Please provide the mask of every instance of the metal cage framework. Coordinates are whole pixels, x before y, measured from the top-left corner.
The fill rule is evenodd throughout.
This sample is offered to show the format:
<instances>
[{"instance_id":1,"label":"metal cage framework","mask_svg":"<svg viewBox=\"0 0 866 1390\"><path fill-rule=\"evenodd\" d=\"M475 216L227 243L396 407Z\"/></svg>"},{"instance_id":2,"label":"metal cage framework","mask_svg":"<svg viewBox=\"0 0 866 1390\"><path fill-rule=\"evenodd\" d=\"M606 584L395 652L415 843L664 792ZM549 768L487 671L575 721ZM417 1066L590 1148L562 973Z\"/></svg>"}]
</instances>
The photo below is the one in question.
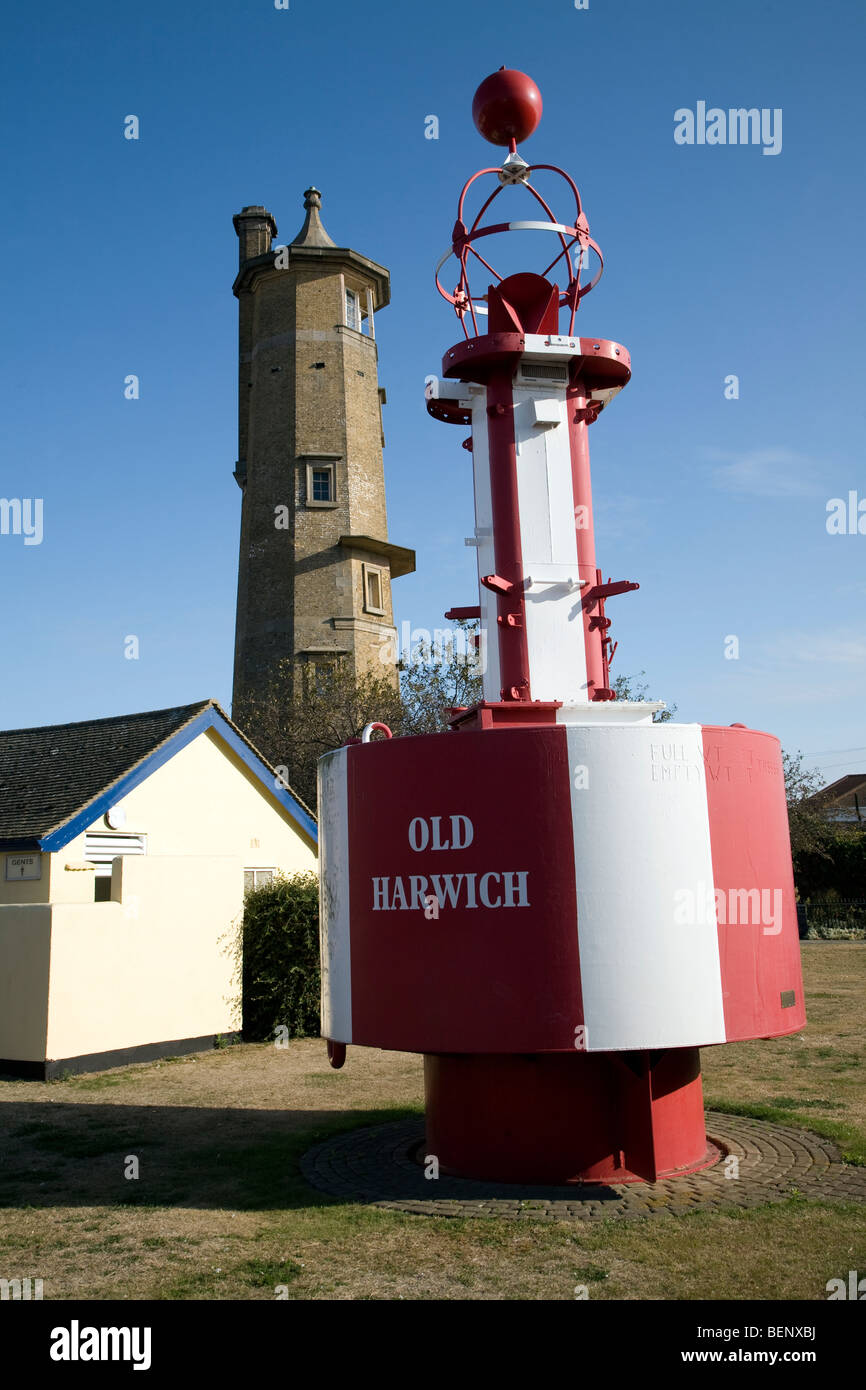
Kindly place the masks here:
<instances>
[{"instance_id":1,"label":"metal cage framework","mask_svg":"<svg viewBox=\"0 0 866 1390\"><path fill-rule=\"evenodd\" d=\"M568 284L559 299L559 307L571 309L567 332L573 335L575 317L580 300L598 284L604 269L603 255L597 242L592 238L577 186L572 178L558 166L544 163L528 165L514 151L500 168L490 167L479 170L466 182L459 197L457 217L452 234L452 244L437 264L434 278L438 291L454 308L467 339L479 335L478 315L487 315L486 295L473 295L470 284L470 256L475 257L500 283L504 278L473 244L481 238L513 231L548 231L556 234L560 243L560 251L541 273L544 279L562 259L568 268ZM482 218L505 187L524 186L545 212L547 220L523 220L503 222L482 226ZM541 169L558 175L566 182L574 198L575 212L573 225L559 222L548 203L530 181L530 176ZM476 180L491 174L498 176L499 185L487 198L468 229L463 215L467 194ZM439 274L451 255L459 261L460 272L457 285L452 294L443 286ZM580 282L590 250L594 251L598 259L598 269L587 283ZM572 254L576 246L579 250L575 259ZM471 321L472 333L466 319Z\"/></svg>"}]
</instances>

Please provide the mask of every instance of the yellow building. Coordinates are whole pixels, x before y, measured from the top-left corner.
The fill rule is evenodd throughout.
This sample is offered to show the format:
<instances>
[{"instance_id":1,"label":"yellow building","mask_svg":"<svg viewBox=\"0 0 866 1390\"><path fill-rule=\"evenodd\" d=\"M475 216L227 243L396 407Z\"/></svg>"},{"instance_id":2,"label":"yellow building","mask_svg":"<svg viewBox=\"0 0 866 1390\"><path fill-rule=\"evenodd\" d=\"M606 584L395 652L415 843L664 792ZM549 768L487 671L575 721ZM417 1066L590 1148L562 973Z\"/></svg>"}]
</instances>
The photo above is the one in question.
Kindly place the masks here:
<instances>
[{"instance_id":1,"label":"yellow building","mask_svg":"<svg viewBox=\"0 0 866 1390\"><path fill-rule=\"evenodd\" d=\"M43 1078L199 1050L240 1028L240 983L235 949L246 890L277 872L316 870L316 824L313 815L213 700L177 708L72 724L0 733L0 1072Z\"/></svg>"}]
</instances>

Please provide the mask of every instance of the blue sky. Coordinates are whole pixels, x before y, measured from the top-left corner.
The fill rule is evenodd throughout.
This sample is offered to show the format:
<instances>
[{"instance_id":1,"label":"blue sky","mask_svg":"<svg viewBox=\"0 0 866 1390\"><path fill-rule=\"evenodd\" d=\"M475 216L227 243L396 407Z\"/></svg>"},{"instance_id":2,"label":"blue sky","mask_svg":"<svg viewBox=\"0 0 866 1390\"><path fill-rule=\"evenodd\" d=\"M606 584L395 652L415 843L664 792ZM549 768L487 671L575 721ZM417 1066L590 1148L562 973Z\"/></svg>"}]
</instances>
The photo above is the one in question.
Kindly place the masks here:
<instances>
[{"instance_id":1,"label":"blue sky","mask_svg":"<svg viewBox=\"0 0 866 1390\"><path fill-rule=\"evenodd\" d=\"M471 125L471 97L480 79L503 64L528 70L544 93L544 119L522 153L571 171L607 263L604 278L579 311L580 331L622 341L632 353L633 382L591 430L598 558L607 574L640 581L640 592L610 601L618 672L645 672L653 695L677 703L679 719L767 728L833 777L866 769L866 534L828 535L827 500L865 494L863 351L856 329L863 311L862 57L866 11L849 1L694 4L694 0L595 0L582 12L569 0L442 0L432 7L384 0L294 0L281 12L270 1L49 4L8 14L0 71L5 331L0 342L0 497L44 498L43 544L0 535L3 625L0 727L49 723L172 705L212 695L230 703L240 495L231 474L236 456L236 241L231 219L244 203L266 203L286 242L303 222L302 191L312 181L324 192L323 219L332 237L391 268L392 305L379 316L380 380L387 390L385 458L391 540L417 549L418 573L395 584L398 621L434 629L448 606L475 602L471 476L460 433L428 419L422 385L461 330L432 285L432 266L447 246L462 181L498 157ZM697 106L782 108L782 152L765 156L760 146L674 144L674 111ZM526 241L528 269L543 269L545 250ZM140 376L141 399L124 400L126 374ZM122 138L126 115L139 115L140 140ZM126 635L139 636L140 660L124 659ZM739 376L739 400L724 399L726 375ZM423 138L428 114L439 116L439 140ZM725 659L727 636L739 638L739 660Z\"/></svg>"}]
</instances>

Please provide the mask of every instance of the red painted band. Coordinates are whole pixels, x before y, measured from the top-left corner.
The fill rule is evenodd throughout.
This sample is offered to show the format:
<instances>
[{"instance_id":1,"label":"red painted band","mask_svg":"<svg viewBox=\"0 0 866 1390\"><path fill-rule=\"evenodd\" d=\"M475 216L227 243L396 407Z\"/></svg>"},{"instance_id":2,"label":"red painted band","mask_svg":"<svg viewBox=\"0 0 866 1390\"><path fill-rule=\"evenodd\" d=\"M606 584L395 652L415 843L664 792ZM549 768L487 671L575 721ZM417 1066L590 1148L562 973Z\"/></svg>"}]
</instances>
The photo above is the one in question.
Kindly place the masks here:
<instances>
[{"instance_id":1,"label":"red painted band","mask_svg":"<svg viewBox=\"0 0 866 1390\"><path fill-rule=\"evenodd\" d=\"M587 403L587 388L579 377L567 390L566 403L571 459L575 526L579 577L586 582L583 592L597 583L590 465L587 425L582 413ZM605 687L602 641L604 631L591 623L592 615L598 612L597 604L584 605L582 610L589 698L593 691Z\"/></svg>"},{"instance_id":2,"label":"red painted band","mask_svg":"<svg viewBox=\"0 0 866 1390\"><path fill-rule=\"evenodd\" d=\"M806 1025L788 820L779 740L770 734L738 728L704 726L702 731L726 1041L787 1035Z\"/></svg>"}]
</instances>

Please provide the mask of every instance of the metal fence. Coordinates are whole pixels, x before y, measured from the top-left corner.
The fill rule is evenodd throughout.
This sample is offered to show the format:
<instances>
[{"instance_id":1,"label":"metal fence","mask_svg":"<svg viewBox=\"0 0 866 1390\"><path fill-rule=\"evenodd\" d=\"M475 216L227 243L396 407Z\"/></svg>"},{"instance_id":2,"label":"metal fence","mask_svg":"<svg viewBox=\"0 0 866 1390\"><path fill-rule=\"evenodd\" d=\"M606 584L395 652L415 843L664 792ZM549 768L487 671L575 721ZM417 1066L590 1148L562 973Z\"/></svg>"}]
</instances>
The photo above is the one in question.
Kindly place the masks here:
<instances>
[{"instance_id":1,"label":"metal fence","mask_svg":"<svg viewBox=\"0 0 866 1390\"><path fill-rule=\"evenodd\" d=\"M811 900L798 904L798 916L801 938L818 939L866 939L866 899L849 900Z\"/></svg>"}]
</instances>

